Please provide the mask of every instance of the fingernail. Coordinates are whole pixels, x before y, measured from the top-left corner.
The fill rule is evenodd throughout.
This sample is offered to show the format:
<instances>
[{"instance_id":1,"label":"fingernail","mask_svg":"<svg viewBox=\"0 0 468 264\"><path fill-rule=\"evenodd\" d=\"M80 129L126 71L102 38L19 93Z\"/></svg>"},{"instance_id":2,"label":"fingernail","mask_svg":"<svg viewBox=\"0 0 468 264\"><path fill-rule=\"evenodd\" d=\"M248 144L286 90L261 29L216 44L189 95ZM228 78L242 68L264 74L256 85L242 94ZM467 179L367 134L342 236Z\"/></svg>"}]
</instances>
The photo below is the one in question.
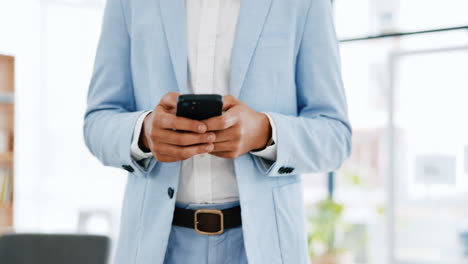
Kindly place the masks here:
<instances>
[{"instance_id":1,"label":"fingernail","mask_svg":"<svg viewBox=\"0 0 468 264\"><path fill-rule=\"evenodd\" d=\"M201 124L199 125L198 126L198 130L199 132L203 132L205 128L205 126Z\"/></svg>"},{"instance_id":2,"label":"fingernail","mask_svg":"<svg viewBox=\"0 0 468 264\"><path fill-rule=\"evenodd\" d=\"M214 140L214 135L208 135L207 140L207 141L211 141L210 142Z\"/></svg>"},{"instance_id":3,"label":"fingernail","mask_svg":"<svg viewBox=\"0 0 468 264\"><path fill-rule=\"evenodd\" d=\"M209 144L211 145L206 146L205 149L208 153L209 152L213 150L213 145Z\"/></svg>"}]
</instances>

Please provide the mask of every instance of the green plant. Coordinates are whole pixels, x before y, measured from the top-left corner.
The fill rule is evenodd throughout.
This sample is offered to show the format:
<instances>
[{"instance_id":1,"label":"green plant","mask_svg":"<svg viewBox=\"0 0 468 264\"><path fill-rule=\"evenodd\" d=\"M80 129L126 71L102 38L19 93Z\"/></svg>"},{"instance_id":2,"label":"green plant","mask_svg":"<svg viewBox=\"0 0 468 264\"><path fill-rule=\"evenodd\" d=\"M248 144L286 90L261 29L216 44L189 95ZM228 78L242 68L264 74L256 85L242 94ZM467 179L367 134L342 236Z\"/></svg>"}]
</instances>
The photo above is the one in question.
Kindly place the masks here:
<instances>
[{"instance_id":1,"label":"green plant","mask_svg":"<svg viewBox=\"0 0 468 264\"><path fill-rule=\"evenodd\" d=\"M329 198L319 202L319 203L310 210L310 215L308 219L310 231L308 235L309 251L310 256L314 257L322 255L327 255L340 253L343 249L338 246L335 235L339 224L340 224L344 206L333 201L333 200Z\"/></svg>"}]
</instances>

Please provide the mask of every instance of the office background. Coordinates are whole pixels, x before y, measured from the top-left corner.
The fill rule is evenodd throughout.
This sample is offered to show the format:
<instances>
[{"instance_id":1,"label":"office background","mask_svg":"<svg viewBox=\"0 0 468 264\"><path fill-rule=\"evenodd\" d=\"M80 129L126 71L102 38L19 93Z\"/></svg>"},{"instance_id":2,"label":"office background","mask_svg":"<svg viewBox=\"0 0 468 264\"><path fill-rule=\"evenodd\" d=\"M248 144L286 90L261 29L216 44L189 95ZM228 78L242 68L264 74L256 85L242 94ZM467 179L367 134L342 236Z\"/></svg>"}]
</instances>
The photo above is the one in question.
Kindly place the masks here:
<instances>
[{"instance_id":1,"label":"office background","mask_svg":"<svg viewBox=\"0 0 468 264\"><path fill-rule=\"evenodd\" d=\"M354 148L351 159L334 175L304 175L304 194L313 221L321 211L317 209L317 203L331 196L342 211L335 229L336 247L345 250L342 263L371 263L454 264L468 263L463 233L468 231L468 127L466 120L468 91L468 2L464 0L334 0L334 13L342 56L343 76L348 98L351 121L354 129ZM124 171L103 167L86 149L82 135L82 122L86 95L100 29L104 0L5 0L0 2L0 54L14 56L15 88L13 97L3 96L5 103L14 103L14 229L18 232L64 233L85 233L109 235L114 241L118 234L120 208L126 179ZM7 140L0 140L0 151L6 151ZM310 250L316 252L324 251L319 246ZM4 115L0 115L0 122L8 122ZM404 32L413 34L394 34Z\"/></svg>"}]
</instances>

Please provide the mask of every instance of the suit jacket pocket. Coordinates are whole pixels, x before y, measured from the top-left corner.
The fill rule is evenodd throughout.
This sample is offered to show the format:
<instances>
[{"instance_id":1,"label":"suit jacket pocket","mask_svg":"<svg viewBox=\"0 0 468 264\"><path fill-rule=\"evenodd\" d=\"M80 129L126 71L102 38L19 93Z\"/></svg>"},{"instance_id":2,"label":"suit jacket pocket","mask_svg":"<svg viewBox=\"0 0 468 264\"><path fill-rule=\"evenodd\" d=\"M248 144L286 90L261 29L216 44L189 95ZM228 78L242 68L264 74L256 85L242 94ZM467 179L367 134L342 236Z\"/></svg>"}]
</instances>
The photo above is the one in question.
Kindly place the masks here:
<instances>
[{"instance_id":1,"label":"suit jacket pocket","mask_svg":"<svg viewBox=\"0 0 468 264\"><path fill-rule=\"evenodd\" d=\"M303 202L301 181L295 181L295 182L280 186L273 189L273 194L275 206L275 210L282 260L284 264L295 263L296 264L308 263L307 248L307 243L305 225L305 219Z\"/></svg>"}]
</instances>

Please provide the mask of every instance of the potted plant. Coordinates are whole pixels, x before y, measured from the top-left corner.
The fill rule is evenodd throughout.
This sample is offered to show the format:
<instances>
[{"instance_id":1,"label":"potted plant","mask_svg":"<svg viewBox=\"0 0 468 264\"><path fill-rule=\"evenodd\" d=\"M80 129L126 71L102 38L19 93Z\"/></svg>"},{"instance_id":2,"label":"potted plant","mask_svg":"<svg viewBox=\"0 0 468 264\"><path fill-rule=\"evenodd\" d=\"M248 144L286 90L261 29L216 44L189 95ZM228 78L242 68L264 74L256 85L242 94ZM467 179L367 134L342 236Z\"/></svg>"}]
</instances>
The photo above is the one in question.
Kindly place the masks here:
<instances>
[{"instance_id":1,"label":"potted plant","mask_svg":"<svg viewBox=\"0 0 468 264\"><path fill-rule=\"evenodd\" d=\"M313 264L338 264L349 263L349 261L345 260L346 256L346 250L338 244L340 244L337 239L337 231L342 224L341 219L344 208L342 204L335 203L331 198L329 198L319 202L315 207L311 208L310 215L308 219L309 225L308 241L309 247L309 253Z\"/></svg>"}]
</instances>

